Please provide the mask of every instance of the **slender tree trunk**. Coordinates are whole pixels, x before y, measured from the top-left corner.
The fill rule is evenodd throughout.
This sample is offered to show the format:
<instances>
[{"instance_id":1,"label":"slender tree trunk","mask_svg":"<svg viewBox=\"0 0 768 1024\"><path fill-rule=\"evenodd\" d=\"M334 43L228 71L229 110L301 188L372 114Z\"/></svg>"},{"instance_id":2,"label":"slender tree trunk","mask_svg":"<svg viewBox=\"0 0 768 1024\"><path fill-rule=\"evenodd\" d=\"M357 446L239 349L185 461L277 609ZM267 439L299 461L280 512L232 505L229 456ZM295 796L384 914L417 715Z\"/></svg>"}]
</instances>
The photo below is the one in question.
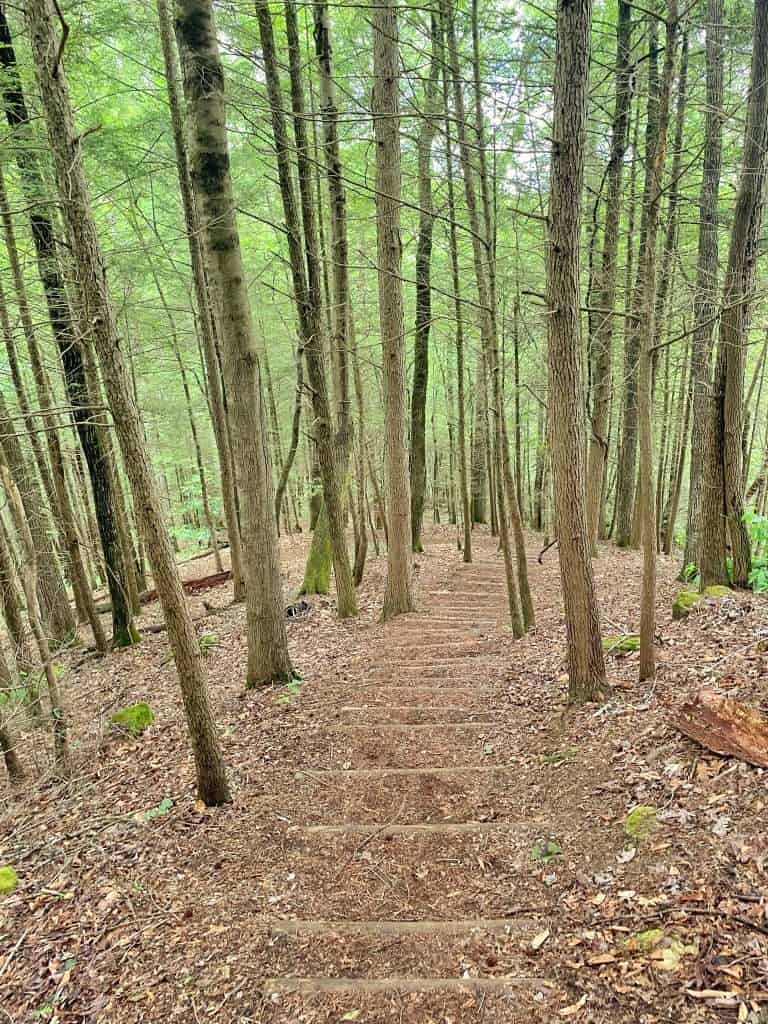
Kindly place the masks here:
<instances>
[{"instance_id":1,"label":"slender tree trunk","mask_svg":"<svg viewBox=\"0 0 768 1024\"><path fill-rule=\"evenodd\" d=\"M608 453L607 433L612 391L612 379L614 318L613 313L616 296L617 261L621 213L623 168L627 145L632 93L631 44L632 29L631 4L626 0L618 0L616 77L615 100L610 155L607 170L607 194L602 258L595 290L598 311L594 314L596 325L594 335L591 339L593 390L586 487L588 531L592 554L596 554L599 525L604 512L602 503L603 483Z\"/></svg>"},{"instance_id":2,"label":"slender tree trunk","mask_svg":"<svg viewBox=\"0 0 768 1024\"><path fill-rule=\"evenodd\" d=\"M586 109L592 9L591 0L558 0L551 185L548 222L547 279L550 444L554 485L555 518L568 642L569 694L571 701L599 700L605 691L606 681L598 608L595 594L587 529L584 461L585 435L582 371L579 278L579 245L586 125Z\"/></svg>"},{"instance_id":3,"label":"slender tree trunk","mask_svg":"<svg viewBox=\"0 0 768 1024\"><path fill-rule=\"evenodd\" d=\"M134 402L129 372L123 355L83 167L80 140L75 130L60 42L53 29L58 22L50 0L29 0L27 8L32 48L48 129L49 142L54 160L58 188L73 256L79 266L83 305L102 372L136 506L141 511L143 532L177 668L196 763L198 795L206 804L221 804L230 798L217 735L210 706L202 657L174 557L170 537L163 519L161 502L146 446L140 413ZM226 238L231 238L231 224L222 229ZM279 608L280 623L284 630L282 602ZM207 71L213 74L216 64L211 61Z\"/></svg>"},{"instance_id":4,"label":"slender tree trunk","mask_svg":"<svg viewBox=\"0 0 768 1024\"><path fill-rule=\"evenodd\" d=\"M108 462L102 449L94 422L94 413L87 386L80 339L71 315L57 249L53 224L45 206L39 199L47 194L34 147L29 144L29 116L18 72L12 38L4 8L0 5L0 65L6 74L3 95L7 120L18 142L16 156L29 209L30 225L51 326L60 354L67 392L91 480L98 527L108 575L113 624L112 646L127 646L138 639L132 620L122 549L119 540Z\"/></svg>"},{"instance_id":5,"label":"slender tree trunk","mask_svg":"<svg viewBox=\"0 0 768 1024\"><path fill-rule=\"evenodd\" d=\"M67 720L53 664L52 652L45 633L37 597L38 588L37 553L27 521L26 511L17 486L11 474L4 456L0 452L0 477L9 503L14 524L22 547L23 559L21 574L30 626L36 642L48 689L56 763L62 775L68 775L70 766L67 733Z\"/></svg>"},{"instance_id":6,"label":"slender tree trunk","mask_svg":"<svg viewBox=\"0 0 768 1024\"><path fill-rule=\"evenodd\" d=\"M422 530L426 485L426 410L429 367L429 342L432 314L431 268L434 221L432 194L431 151L437 125L438 78L440 70L440 48L438 38L438 20L433 12L431 16L431 53L430 74L424 86L422 120L417 146L419 223L416 251L416 305L414 339L414 363L411 400L410 464L412 545L414 552L423 551Z\"/></svg>"},{"instance_id":7,"label":"slender tree trunk","mask_svg":"<svg viewBox=\"0 0 768 1024\"><path fill-rule=\"evenodd\" d=\"M466 382L463 311L461 297L461 283L458 256L458 247L456 225L456 207L454 185L450 106L449 97L449 71L447 62L443 60L443 98L445 125L445 152L449 223L448 234L451 262L451 276L454 300L457 390L457 434L459 473L459 483L461 494L463 534L463 561L469 564L472 560L472 525L473 521L467 460L466 419ZM441 14L441 44L443 18Z\"/></svg>"},{"instance_id":8,"label":"slender tree trunk","mask_svg":"<svg viewBox=\"0 0 768 1024\"><path fill-rule=\"evenodd\" d=\"M372 107L376 153L376 205L379 305L383 363L386 487L389 498L388 521L388 570L383 612L384 619L413 610L411 552L412 531L406 431L406 378L402 284L401 279L402 247L400 231L401 162L400 145L398 23L396 0L381 0L372 14L373 30L374 82Z\"/></svg>"},{"instance_id":9,"label":"slender tree trunk","mask_svg":"<svg viewBox=\"0 0 768 1024\"><path fill-rule=\"evenodd\" d=\"M624 364L624 388L622 416L621 444L619 448L619 471L617 485L615 538L618 546L625 547L632 545L632 522L640 485L637 473L638 429L638 381L644 308L645 285L643 276L647 267L643 255L646 247L647 217L651 192L652 160L658 133L659 82L658 67L658 25L656 17L648 16L648 79L645 142L645 176L638 253L636 281L632 293L630 315L626 326Z\"/></svg>"},{"instance_id":10,"label":"slender tree trunk","mask_svg":"<svg viewBox=\"0 0 768 1024\"><path fill-rule=\"evenodd\" d=\"M100 652L106 650L107 642L96 608L84 564L81 542L66 478L64 462L55 419L52 410L54 406L47 375L44 368L34 328L16 242L15 233L2 174L0 169L0 212L17 305L30 359L39 405L44 418L45 432L57 501L56 507L61 518L61 526L68 553L74 589L93 632L95 645Z\"/></svg>"},{"instance_id":11,"label":"slender tree trunk","mask_svg":"<svg viewBox=\"0 0 768 1024\"><path fill-rule=\"evenodd\" d=\"M282 106L282 99L271 18L266 0L257 0L256 7L259 25L286 228L295 299L307 366L314 416L312 430L317 449L323 488L323 501L336 581L338 614L342 618L357 615L356 595L345 540L342 478L347 470L334 449L333 418L329 399L323 349L321 277L312 185L313 177L304 120L305 116L300 52L294 5L285 4L291 80L291 96L297 157L301 214L301 224L291 175L290 156L291 151Z\"/></svg>"},{"instance_id":12,"label":"slender tree trunk","mask_svg":"<svg viewBox=\"0 0 768 1024\"><path fill-rule=\"evenodd\" d=\"M235 483L220 368L214 330L215 318L205 270L204 240L201 236L199 220L192 185L184 128L177 55L173 35L173 24L167 0L157 0L158 13L178 177L191 262L199 327L206 372L212 424L218 453L223 509L229 543L235 602L241 602L245 596L245 582Z\"/></svg>"},{"instance_id":13,"label":"slender tree trunk","mask_svg":"<svg viewBox=\"0 0 768 1024\"><path fill-rule=\"evenodd\" d=\"M641 681L655 675L655 625L657 536L654 468L653 407L653 372L656 306L657 302L657 243L662 201L672 89L676 70L678 27L677 0L668 0L664 65L658 99L657 120L653 151L645 156L652 163L647 196L645 245L641 253L643 292L640 308L642 312L637 396L640 451L639 463L643 556L643 571L640 610L640 645L639 674Z\"/></svg>"},{"instance_id":14,"label":"slender tree trunk","mask_svg":"<svg viewBox=\"0 0 768 1024\"><path fill-rule=\"evenodd\" d=\"M706 87L705 128L702 177L699 199L699 229L696 283L694 297L694 314L695 326L691 351L692 431L695 442L691 446L686 537L683 565L699 565L704 463L711 417L709 396L711 373L710 365L714 334L718 279L718 201L722 160L722 148L724 72L724 0L707 0L706 27Z\"/></svg>"}]
</instances>

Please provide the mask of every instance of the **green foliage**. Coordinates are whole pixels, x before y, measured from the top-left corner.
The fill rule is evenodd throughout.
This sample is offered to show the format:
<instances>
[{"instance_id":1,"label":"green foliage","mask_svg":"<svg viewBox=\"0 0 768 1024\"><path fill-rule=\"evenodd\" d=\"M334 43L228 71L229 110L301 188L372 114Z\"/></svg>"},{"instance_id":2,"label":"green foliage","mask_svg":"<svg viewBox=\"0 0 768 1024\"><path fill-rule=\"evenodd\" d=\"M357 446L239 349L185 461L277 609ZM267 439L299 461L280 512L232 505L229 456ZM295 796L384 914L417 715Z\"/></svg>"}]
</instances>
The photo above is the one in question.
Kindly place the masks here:
<instances>
[{"instance_id":1,"label":"green foliage","mask_svg":"<svg viewBox=\"0 0 768 1024\"><path fill-rule=\"evenodd\" d=\"M647 839L658 827L657 810L654 806L641 804L632 809L625 819L624 830L627 835L639 843Z\"/></svg>"},{"instance_id":2,"label":"green foliage","mask_svg":"<svg viewBox=\"0 0 768 1024\"><path fill-rule=\"evenodd\" d=\"M622 655L640 650L640 638L639 634L618 634L604 637L602 641L603 650L607 653L617 655Z\"/></svg>"},{"instance_id":3,"label":"green foliage","mask_svg":"<svg viewBox=\"0 0 768 1024\"><path fill-rule=\"evenodd\" d=\"M695 585L698 580L699 576L698 568L695 563L688 563L684 568L681 574L682 579L687 583Z\"/></svg>"},{"instance_id":4,"label":"green foliage","mask_svg":"<svg viewBox=\"0 0 768 1024\"><path fill-rule=\"evenodd\" d=\"M18 882L18 876L16 871L11 865L5 865L0 868L0 895L6 895L12 893L17 888Z\"/></svg>"},{"instance_id":5,"label":"green foliage","mask_svg":"<svg viewBox=\"0 0 768 1024\"><path fill-rule=\"evenodd\" d=\"M113 724L136 736L140 735L154 722L155 716L148 704L143 701L135 704L124 707L113 714L110 719Z\"/></svg>"},{"instance_id":6,"label":"green foliage","mask_svg":"<svg viewBox=\"0 0 768 1024\"><path fill-rule=\"evenodd\" d=\"M754 592L768 592L768 516L760 515L751 510L744 513L744 520L748 527L752 548L755 553L749 578L749 584Z\"/></svg>"},{"instance_id":7,"label":"green foliage","mask_svg":"<svg viewBox=\"0 0 768 1024\"><path fill-rule=\"evenodd\" d=\"M284 705L290 705L293 701L299 697L303 682L298 676L294 676L289 683L287 683L283 690L276 698L277 702Z\"/></svg>"},{"instance_id":8,"label":"green foliage","mask_svg":"<svg viewBox=\"0 0 768 1024\"><path fill-rule=\"evenodd\" d=\"M207 657L213 649L219 646L219 640L215 633L204 633L199 638L199 646L201 653L204 657Z\"/></svg>"},{"instance_id":9,"label":"green foliage","mask_svg":"<svg viewBox=\"0 0 768 1024\"><path fill-rule=\"evenodd\" d=\"M170 812L174 805L174 801L168 797L164 797L157 806L144 812L144 816L145 820L149 821L166 815Z\"/></svg>"},{"instance_id":10,"label":"green foliage","mask_svg":"<svg viewBox=\"0 0 768 1024\"><path fill-rule=\"evenodd\" d=\"M537 840L533 845L532 853L534 860L547 864L553 859L563 855L562 848L558 842L551 838Z\"/></svg>"}]
</instances>

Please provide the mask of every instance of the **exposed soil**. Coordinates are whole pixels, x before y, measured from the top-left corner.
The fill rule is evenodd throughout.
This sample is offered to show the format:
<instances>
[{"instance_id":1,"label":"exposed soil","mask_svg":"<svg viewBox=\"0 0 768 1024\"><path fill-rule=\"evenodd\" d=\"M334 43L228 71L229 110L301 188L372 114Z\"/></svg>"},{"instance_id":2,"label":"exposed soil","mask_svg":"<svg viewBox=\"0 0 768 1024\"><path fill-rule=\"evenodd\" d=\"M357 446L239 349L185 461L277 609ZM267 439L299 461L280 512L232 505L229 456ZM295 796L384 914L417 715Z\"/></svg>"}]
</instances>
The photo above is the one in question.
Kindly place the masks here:
<instances>
[{"instance_id":1,"label":"exposed soil","mask_svg":"<svg viewBox=\"0 0 768 1024\"><path fill-rule=\"evenodd\" d=\"M755 706L767 705L768 601L740 594L700 606L687 620L671 622L677 563L662 558L659 577L659 673L654 683L637 683L637 654L609 658L611 695L603 706L567 707L559 571L554 550L538 565L532 536L528 558L539 628L519 642L508 630L502 563L494 540L478 532L474 565L461 564L452 529L436 527L416 568L419 612L383 626L378 620L386 565L372 558L360 594L361 618L339 623L331 599L314 599L310 613L287 624L302 687L244 693L244 609L231 606L231 582L189 597L200 635L208 634L210 682L235 796L232 805L211 811L196 804L178 691L165 634L148 634L139 646L101 659L74 651L62 656L77 764L70 781L54 778L45 734L28 727L21 754L43 777L16 794L5 790L0 862L15 865L21 885L0 903L0 1008L10 1021L313 1023L345 1021L444 1023L768 1021L768 771L710 754L672 729L669 711L705 682ZM595 563L606 634L635 631L638 623L639 555L605 546ZM114 709L140 699L150 702L157 721L139 740L117 735L108 723ZM283 539L286 603L300 581L306 538ZM637 804L655 807L655 829L641 841L625 833L626 814ZM189 579L213 573L212 560L197 559L184 568ZM147 605L141 625L158 624L159 608ZM145 817L167 797L174 802L168 813Z\"/></svg>"}]
</instances>

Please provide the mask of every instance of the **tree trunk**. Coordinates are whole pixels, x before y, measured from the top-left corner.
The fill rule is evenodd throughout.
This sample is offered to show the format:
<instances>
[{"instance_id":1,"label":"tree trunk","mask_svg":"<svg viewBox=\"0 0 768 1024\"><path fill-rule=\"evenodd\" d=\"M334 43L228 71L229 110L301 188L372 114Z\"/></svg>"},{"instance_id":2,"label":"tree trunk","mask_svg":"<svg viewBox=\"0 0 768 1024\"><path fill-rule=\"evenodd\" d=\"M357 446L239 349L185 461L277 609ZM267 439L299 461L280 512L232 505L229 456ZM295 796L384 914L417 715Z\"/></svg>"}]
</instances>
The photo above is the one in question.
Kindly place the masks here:
<instances>
[{"instance_id":1,"label":"tree trunk","mask_svg":"<svg viewBox=\"0 0 768 1024\"><path fill-rule=\"evenodd\" d=\"M217 734L211 711L201 653L174 558L170 537L162 516L162 507L146 445L140 414L134 402L129 373L122 350L84 172L80 139L76 132L65 73L61 61L61 42L55 35L56 16L50 0L29 0L27 7L33 55L44 108L60 198L73 256L79 267L84 313L99 360L136 507L142 514L143 531L154 578L168 628L168 635L178 672L197 769L198 796L207 804L221 804L230 798ZM209 169L221 168L222 161L212 161ZM278 614L284 631L282 602ZM207 69L212 75L216 65L210 64ZM231 226L222 229L230 237Z\"/></svg>"},{"instance_id":2,"label":"tree trunk","mask_svg":"<svg viewBox=\"0 0 768 1024\"><path fill-rule=\"evenodd\" d=\"M416 275L416 305L414 339L414 362L411 403L410 462L412 547L415 552L423 551L422 530L426 485L426 410L429 367L429 340L432 316L431 301L431 270L434 218L432 198L431 153L437 126L436 118L438 91L439 61L438 22L434 12L431 16L431 59L429 76L425 84L423 96L422 122L417 145L419 222L415 261Z\"/></svg>"},{"instance_id":3,"label":"tree trunk","mask_svg":"<svg viewBox=\"0 0 768 1024\"><path fill-rule=\"evenodd\" d=\"M602 259L595 290L597 309L595 314L596 328L591 340L593 397L590 430L586 489L588 534L592 553L596 554L600 520L604 513L602 500L604 476L608 453L607 433L612 391L612 380L614 319L613 312L616 296L617 261L621 213L623 168L627 144L632 94L631 41L632 32L631 5L627 0L618 0L616 77L615 98L610 155L607 170L607 190Z\"/></svg>"},{"instance_id":4,"label":"tree trunk","mask_svg":"<svg viewBox=\"0 0 768 1024\"><path fill-rule=\"evenodd\" d=\"M702 503L704 463L711 417L709 396L711 372L710 367L717 300L718 272L718 201L722 160L722 150L724 70L724 0L707 0L706 27L706 89L705 126L702 179L699 197L699 228L696 282L694 296L694 330L691 354L692 432L695 442L691 444L687 522L683 567L700 564L700 532L702 524Z\"/></svg>"},{"instance_id":5,"label":"tree trunk","mask_svg":"<svg viewBox=\"0 0 768 1024\"><path fill-rule=\"evenodd\" d=\"M586 124L586 109L592 9L591 0L558 0L554 90L554 112L547 268L547 300L550 442L554 488L555 517L568 643L569 697L577 702L601 699L607 685L586 521L584 463L585 435L582 370L579 271L579 246Z\"/></svg>"},{"instance_id":6,"label":"tree trunk","mask_svg":"<svg viewBox=\"0 0 768 1024\"><path fill-rule=\"evenodd\" d=\"M206 371L212 424L217 447L222 495L222 502L229 543L235 602L242 601L246 594L241 540L237 508L236 485L233 471L224 397L214 330L215 317L205 269L204 240L200 234L200 224L193 191L184 128L177 56L173 34L173 23L167 0L157 0L158 13L178 177L191 262L201 342Z\"/></svg>"},{"instance_id":7,"label":"tree trunk","mask_svg":"<svg viewBox=\"0 0 768 1024\"><path fill-rule=\"evenodd\" d=\"M93 632L95 645L100 652L106 650L107 642L96 608L84 563L81 542L71 498L67 485L64 461L54 415L51 410L54 406L47 375L44 368L34 328L16 242L15 233L2 174L0 170L0 213L18 310L27 346L41 412L44 417L45 432L63 535L66 544L74 590Z\"/></svg>"},{"instance_id":8,"label":"tree trunk","mask_svg":"<svg viewBox=\"0 0 768 1024\"><path fill-rule=\"evenodd\" d=\"M658 100L657 121L653 150L645 155L652 166L647 192L645 245L639 256L643 266L638 268L643 285L641 309L640 352L638 374L638 416L640 451L639 464L643 557L643 571L640 610L640 645L639 672L640 680L651 678L655 675L655 625L657 536L654 468L653 407L653 370L656 308L657 304L657 242L663 192L672 89L675 75L678 29L677 0L668 0L664 65Z\"/></svg>"},{"instance_id":9,"label":"tree trunk","mask_svg":"<svg viewBox=\"0 0 768 1024\"><path fill-rule=\"evenodd\" d=\"M451 274L454 302L457 391L457 434L459 473L459 483L461 494L463 534L463 561L470 564L472 560L472 512L467 457L466 422L466 381L463 314L456 225L456 207L454 186L449 89L448 64L443 60L443 93L446 171L449 225L449 243L451 262ZM441 15L441 51L442 47L442 19Z\"/></svg>"},{"instance_id":10,"label":"tree trunk","mask_svg":"<svg viewBox=\"0 0 768 1024\"><path fill-rule=\"evenodd\" d=\"M703 504L701 558L701 586L726 581L723 530L713 521L720 516L724 516L733 562L733 581L736 586L747 587L751 570L750 542L744 518L743 454L744 376L751 306L754 299L756 265L763 217L763 196L768 157L768 0L755 0L752 63L743 160L732 228L721 310L718 354L713 392L707 461L707 487Z\"/></svg>"},{"instance_id":11,"label":"tree trunk","mask_svg":"<svg viewBox=\"0 0 768 1024\"><path fill-rule=\"evenodd\" d=\"M619 470L617 484L615 537L618 547L631 546L633 517L639 485L637 472L638 428L638 382L645 293L644 274L647 265L641 255L645 252L649 198L651 193L652 155L655 151L658 132L659 80L658 71L658 24L656 18L649 15L648 34L648 69L647 110L645 137L645 174L636 279L632 294L630 313L626 326L624 364L624 389L622 415L621 444L619 450Z\"/></svg>"},{"instance_id":12,"label":"tree trunk","mask_svg":"<svg viewBox=\"0 0 768 1024\"><path fill-rule=\"evenodd\" d=\"M386 486L389 499L388 520L388 569L383 611L384 620L413 610L411 552L412 533L406 428L406 379L402 286L401 278L402 250L400 231L401 163L400 144L398 23L396 0L381 0L372 14L373 31L374 82L372 107L376 153L376 206L379 306L383 364Z\"/></svg>"},{"instance_id":13,"label":"tree trunk","mask_svg":"<svg viewBox=\"0 0 768 1024\"><path fill-rule=\"evenodd\" d=\"M94 422L94 412L87 386L80 340L71 316L51 218L39 197L47 194L34 147L29 140L29 116L18 72L12 38L4 9L0 6L0 65L5 72L4 101L6 116L15 138L20 140L15 153L29 209L30 225L52 331L59 350L67 393L91 479L97 522L107 570L113 623L112 646L126 646L138 640L127 598L128 591L122 550L120 544L108 463L102 448Z\"/></svg>"}]
</instances>

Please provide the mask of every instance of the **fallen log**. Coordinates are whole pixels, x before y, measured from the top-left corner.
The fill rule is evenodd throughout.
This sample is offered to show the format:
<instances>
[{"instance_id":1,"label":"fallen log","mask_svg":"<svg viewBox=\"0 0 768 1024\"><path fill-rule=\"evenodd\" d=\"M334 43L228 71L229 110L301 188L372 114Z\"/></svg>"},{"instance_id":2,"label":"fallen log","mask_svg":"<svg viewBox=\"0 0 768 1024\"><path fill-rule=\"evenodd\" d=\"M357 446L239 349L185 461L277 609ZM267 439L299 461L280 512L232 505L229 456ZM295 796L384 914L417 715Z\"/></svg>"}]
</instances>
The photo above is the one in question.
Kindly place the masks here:
<instances>
[{"instance_id":1,"label":"fallen log","mask_svg":"<svg viewBox=\"0 0 768 1024\"><path fill-rule=\"evenodd\" d=\"M768 768L768 718L757 709L736 701L708 688L699 691L693 700L685 703L675 713L672 723L680 732L716 753L725 756L733 756L754 765Z\"/></svg>"},{"instance_id":2,"label":"fallen log","mask_svg":"<svg viewBox=\"0 0 768 1024\"><path fill-rule=\"evenodd\" d=\"M190 594L200 593L219 586L232 579L232 573L230 569L219 573L210 574L204 577L182 581L182 585L185 593ZM141 605L152 603L158 599L158 595L156 589L142 591L139 595ZM96 604L96 609L99 614L106 614L111 612L111 602L107 601Z\"/></svg>"}]
</instances>

